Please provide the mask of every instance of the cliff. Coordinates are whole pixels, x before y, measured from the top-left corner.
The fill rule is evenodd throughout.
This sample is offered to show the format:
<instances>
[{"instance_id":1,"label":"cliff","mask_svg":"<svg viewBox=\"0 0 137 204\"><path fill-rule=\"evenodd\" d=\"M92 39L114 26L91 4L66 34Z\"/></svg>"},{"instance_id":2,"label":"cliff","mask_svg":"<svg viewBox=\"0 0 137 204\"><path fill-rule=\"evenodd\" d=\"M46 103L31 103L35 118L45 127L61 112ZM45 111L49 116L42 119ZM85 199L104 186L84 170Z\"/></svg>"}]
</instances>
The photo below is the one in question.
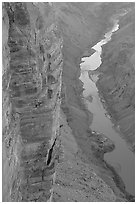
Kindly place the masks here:
<instances>
[{"instance_id":1,"label":"cliff","mask_svg":"<svg viewBox=\"0 0 137 204\"><path fill-rule=\"evenodd\" d=\"M108 107L108 110L114 121L119 129L123 134L123 139L124 137L134 152L135 138L135 80L135 30L134 32L135 26L135 20L134 3L126 15L120 18L119 25L119 30L112 36L112 40L107 44L103 46L102 64L98 70L102 73L99 78L99 80L97 84L101 94L104 98Z\"/></svg>"},{"instance_id":2,"label":"cliff","mask_svg":"<svg viewBox=\"0 0 137 204\"><path fill-rule=\"evenodd\" d=\"M80 74L80 70L79 66L81 58L85 53L90 55L90 49L104 34L112 25L111 17L119 10L128 6L128 3L79 3L55 3L27 3L23 2L17 3L3 3L3 77L3 113L2 117L3 121L3 138L2 142L3 150L3 201L8 202L24 202L35 201L39 202L54 201L64 202L69 201L81 202L102 201L127 201L126 195L117 187L123 184L104 163L100 158L95 156L92 147L95 142L90 139L91 133L89 129L92 119L92 115L87 111L81 100L82 85L79 79ZM59 108L61 107L64 113Z\"/></svg>"},{"instance_id":3,"label":"cliff","mask_svg":"<svg viewBox=\"0 0 137 204\"><path fill-rule=\"evenodd\" d=\"M3 3L3 201L19 201L47 201L51 199L52 195L52 186L54 182L56 161L58 157L58 152L60 144L59 133L59 128L60 100L62 68L62 55L61 51L62 47L62 37L57 29L54 15L48 3Z\"/></svg>"}]
</instances>

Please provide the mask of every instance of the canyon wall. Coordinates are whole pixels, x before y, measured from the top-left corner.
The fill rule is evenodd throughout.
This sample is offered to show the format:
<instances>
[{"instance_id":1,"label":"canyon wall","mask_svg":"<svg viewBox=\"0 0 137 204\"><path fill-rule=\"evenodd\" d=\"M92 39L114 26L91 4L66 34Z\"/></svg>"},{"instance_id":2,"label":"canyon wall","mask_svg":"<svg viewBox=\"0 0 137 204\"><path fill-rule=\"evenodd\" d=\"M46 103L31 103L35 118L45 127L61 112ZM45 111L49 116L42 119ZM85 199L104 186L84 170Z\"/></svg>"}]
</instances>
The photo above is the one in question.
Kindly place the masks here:
<instances>
[{"instance_id":1,"label":"canyon wall","mask_svg":"<svg viewBox=\"0 0 137 204\"><path fill-rule=\"evenodd\" d=\"M3 3L3 36L2 40L3 46L3 88L2 92L3 96L3 115L2 113L3 125L2 151L3 157L3 201L9 202L51 201L53 193L53 186L55 182L56 172L61 179L62 188L57 185L62 196L62 201L66 200L63 189L65 184L62 181L62 175L57 170L56 166L59 161L61 144L60 131L60 105L65 114L68 127L64 127L62 137L67 133L67 129L72 129L71 138L73 138L74 150L74 166L69 159L72 153L70 148L69 152L65 149L69 162L68 169L71 164L74 168L68 172L63 166L64 177L73 179L75 191L78 190L71 174L77 172L79 178L88 180L88 174L92 174L93 181L91 183L92 191L88 192L89 201L104 201L125 200L124 196L117 187L113 179L113 175L111 171L102 168L100 161L93 157L91 142L88 137L89 135L89 126L92 120L92 115L89 115L82 103L81 97L82 89L82 85L79 79L80 73L79 64L85 50L90 54L90 48L99 41L104 34L112 25L111 16L124 7L128 6L128 3L87 3L55 3L7 3ZM76 163L76 154L77 154L75 146L78 146L78 153L80 150L82 159ZM99 82L104 88L103 78L106 72L104 70L104 75L100 78ZM66 146L69 145L68 140L71 134L68 133L66 141ZM83 166L83 172L84 178L81 178L81 166ZM83 197L78 195L77 198L83 201ZM84 198L87 202L87 196L85 192ZM123 21L123 28L126 28L123 19L121 26ZM87 175L85 172L85 166L87 166ZM65 117L61 119L64 124ZM54 202L58 199L54 197ZM98 174L103 180L99 179ZM88 185L84 182L83 186ZM132 44L129 49L132 50ZM133 73L127 73L133 76ZM63 92L61 89L63 83ZM95 176L94 172L98 173ZM69 193L67 188L66 193Z\"/></svg>"},{"instance_id":2,"label":"canyon wall","mask_svg":"<svg viewBox=\"0 0 137 204\"><path fill-rule=\"evenodd\" d=\"M62 51L63 41L59 31L57 29L55 17L48 3L23 3L3 3L3 91L3 139L2 143L3 149L3 201L19 201L46 201L51 200L52 194L52 187L54 182L56 161L58 160L58 155L60 144L59 131L60 100L62 69L63 62L62 57Z\"/></svg>"},{"instance_id":3,"label":"canyon wall","mask_svg":"<svg viewBox=\"0 0 137 204\"><path fill-rule=\"evenodd\" d=\"M102 64L98 70L102 73L99 78L99 80L97 84L101 94L104 98L107 104L109 113L115 121L116 125L120 130L123 134L123 136L129 144L134 152L135 138L135 23L135 19L134 2L131 7L128 9L128 13L124 16L120 17L119 24L119 30L112 36L112 40L110 42L103 46Z\"/></svg>"}]
</instances>

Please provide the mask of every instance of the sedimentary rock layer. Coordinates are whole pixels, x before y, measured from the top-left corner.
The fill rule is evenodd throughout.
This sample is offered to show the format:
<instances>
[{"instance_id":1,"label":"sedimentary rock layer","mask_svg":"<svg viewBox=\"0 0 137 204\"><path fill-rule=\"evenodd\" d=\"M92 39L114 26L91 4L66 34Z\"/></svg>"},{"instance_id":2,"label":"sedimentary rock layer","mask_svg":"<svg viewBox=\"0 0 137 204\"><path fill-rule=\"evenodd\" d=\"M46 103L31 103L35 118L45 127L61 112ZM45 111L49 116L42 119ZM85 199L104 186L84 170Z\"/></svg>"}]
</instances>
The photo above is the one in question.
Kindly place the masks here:
<instances>
[{"instance_id":1,"label":"sedimentary rock layer","mask_svg":"<svg viewBox=\"0 0 137 204\"><path fill-rule=\"evenodd\" d=\"M113 179L114 175L110 169L102 162L103 153L113 149L113 144L108 145L108 141L98 140L98 135L90 136L89 127L92 121L92 115L87 112L81 101L82 85L79 79L80 73L79 65L82 56L99 40L106 31L113 24L110 20L113 14L129 5L125 3L84 3L75 2L61 3L9 3L3 3L3 100L3 183L3 201L12 201L16 202L25 201L51 201L54 187L54 192L53 201L106 201L126 201L124 194L118 189ZM60 132L62 135L62 143L64 146L64 159L62 164L56 168L56 164L59 162L60 142ZM62 97L62 108L67 118L60 116L60 101ZM63 90L61 94L62 80L63 82ZM98 177L94 172L96 172L103 180ZM57 178L55 183L55 176L57 173ZM63 80L62 77L62 66L63 68ZM63 127L61 132L59 126ZM92 153L94 148L95 155Z\"/></svg>"},{"instance_id":2,"label":"sedimentary rock layer","mask_svg":"<svg viewBox=\"0 0 137 204\"><path fill-rule=\"evenodd\" d=\"M62 55L61 51L62 47L62 39L55 23L55 19L48 3L23 3L4 3L3 6L3 201L47 201L51 199L52 194L52 190L55 174L55 164L58 157L58 150L60 145L59 134L59 128L60 100L61 85L62 65Z\"/></svg>"}]
</instances>

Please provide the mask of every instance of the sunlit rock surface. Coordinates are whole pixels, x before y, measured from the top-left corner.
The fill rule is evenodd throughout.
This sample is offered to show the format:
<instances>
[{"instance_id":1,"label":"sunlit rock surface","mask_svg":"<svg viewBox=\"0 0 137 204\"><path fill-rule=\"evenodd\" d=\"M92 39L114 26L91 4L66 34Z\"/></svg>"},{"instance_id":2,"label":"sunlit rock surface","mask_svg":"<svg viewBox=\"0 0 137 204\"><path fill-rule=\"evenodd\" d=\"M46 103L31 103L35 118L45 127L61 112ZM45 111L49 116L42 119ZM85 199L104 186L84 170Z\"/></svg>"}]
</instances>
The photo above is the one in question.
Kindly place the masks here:
<instances>
[{"instance_id":1,"label":"sunlit rock surface","mask_svg":"<svg viewBox=\"0 0 137 204\"><path fill-rule=\"evenodd\" d=\"M3 3L3 201L45 201L50 200L52 193L52 186L54 181L55 167L55 162L57 158L57 153L59 146L59 122L61 81L62 69L62 55L61 51L62 47L62 39L60 34L57 29L54 16L48 3L40 3L36 4L30 3Z\"/></svg>"}]
</instances>

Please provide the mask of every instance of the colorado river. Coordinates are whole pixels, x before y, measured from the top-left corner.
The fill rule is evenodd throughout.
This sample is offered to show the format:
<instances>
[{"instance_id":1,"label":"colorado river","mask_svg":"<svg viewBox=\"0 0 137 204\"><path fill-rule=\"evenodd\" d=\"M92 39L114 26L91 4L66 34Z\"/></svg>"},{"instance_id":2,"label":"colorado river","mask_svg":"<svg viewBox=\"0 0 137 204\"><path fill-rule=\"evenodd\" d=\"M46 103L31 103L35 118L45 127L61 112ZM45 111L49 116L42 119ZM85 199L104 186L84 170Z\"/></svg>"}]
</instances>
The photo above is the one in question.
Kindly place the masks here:
<instances>
[{"instance_id":1,"label":"colorado river","mask_svg":"<svg viewBox=\"0 0 137 204\"><path fill-rule=\"evenodd\" d=\"M93 115L93 120L91 125L90 128L94 131L105 134L108 137L113 141L115 145L115 149L111 152L110 153L106 153L104 156L105 161L113 166L122 179L125 185L126 189L127 192L133 195L135 194L135 160L134 155L129 149L126 143L121 137L119 133L114 129L114 126L110 119L107 115L107 113L103 106L99 96L95 81L97 80L97 75L92 76L94 79L92 80L89 78L88 71L97 69L101 64L101 58L102 48L101 46L105 44L109 41L111 40L111 35L116 31L119 29L118 20L114 25L113 29L105 34L104 39L99 42L93 47L92 47L95 51L96 52L89 57L83 58L82 57L81 70L81 74L80 79L83 83L83 87L84 89L83 93L84 101L88 109ZM92 101L87 98L92 95Z\"/></svg>"}]
</instances>

